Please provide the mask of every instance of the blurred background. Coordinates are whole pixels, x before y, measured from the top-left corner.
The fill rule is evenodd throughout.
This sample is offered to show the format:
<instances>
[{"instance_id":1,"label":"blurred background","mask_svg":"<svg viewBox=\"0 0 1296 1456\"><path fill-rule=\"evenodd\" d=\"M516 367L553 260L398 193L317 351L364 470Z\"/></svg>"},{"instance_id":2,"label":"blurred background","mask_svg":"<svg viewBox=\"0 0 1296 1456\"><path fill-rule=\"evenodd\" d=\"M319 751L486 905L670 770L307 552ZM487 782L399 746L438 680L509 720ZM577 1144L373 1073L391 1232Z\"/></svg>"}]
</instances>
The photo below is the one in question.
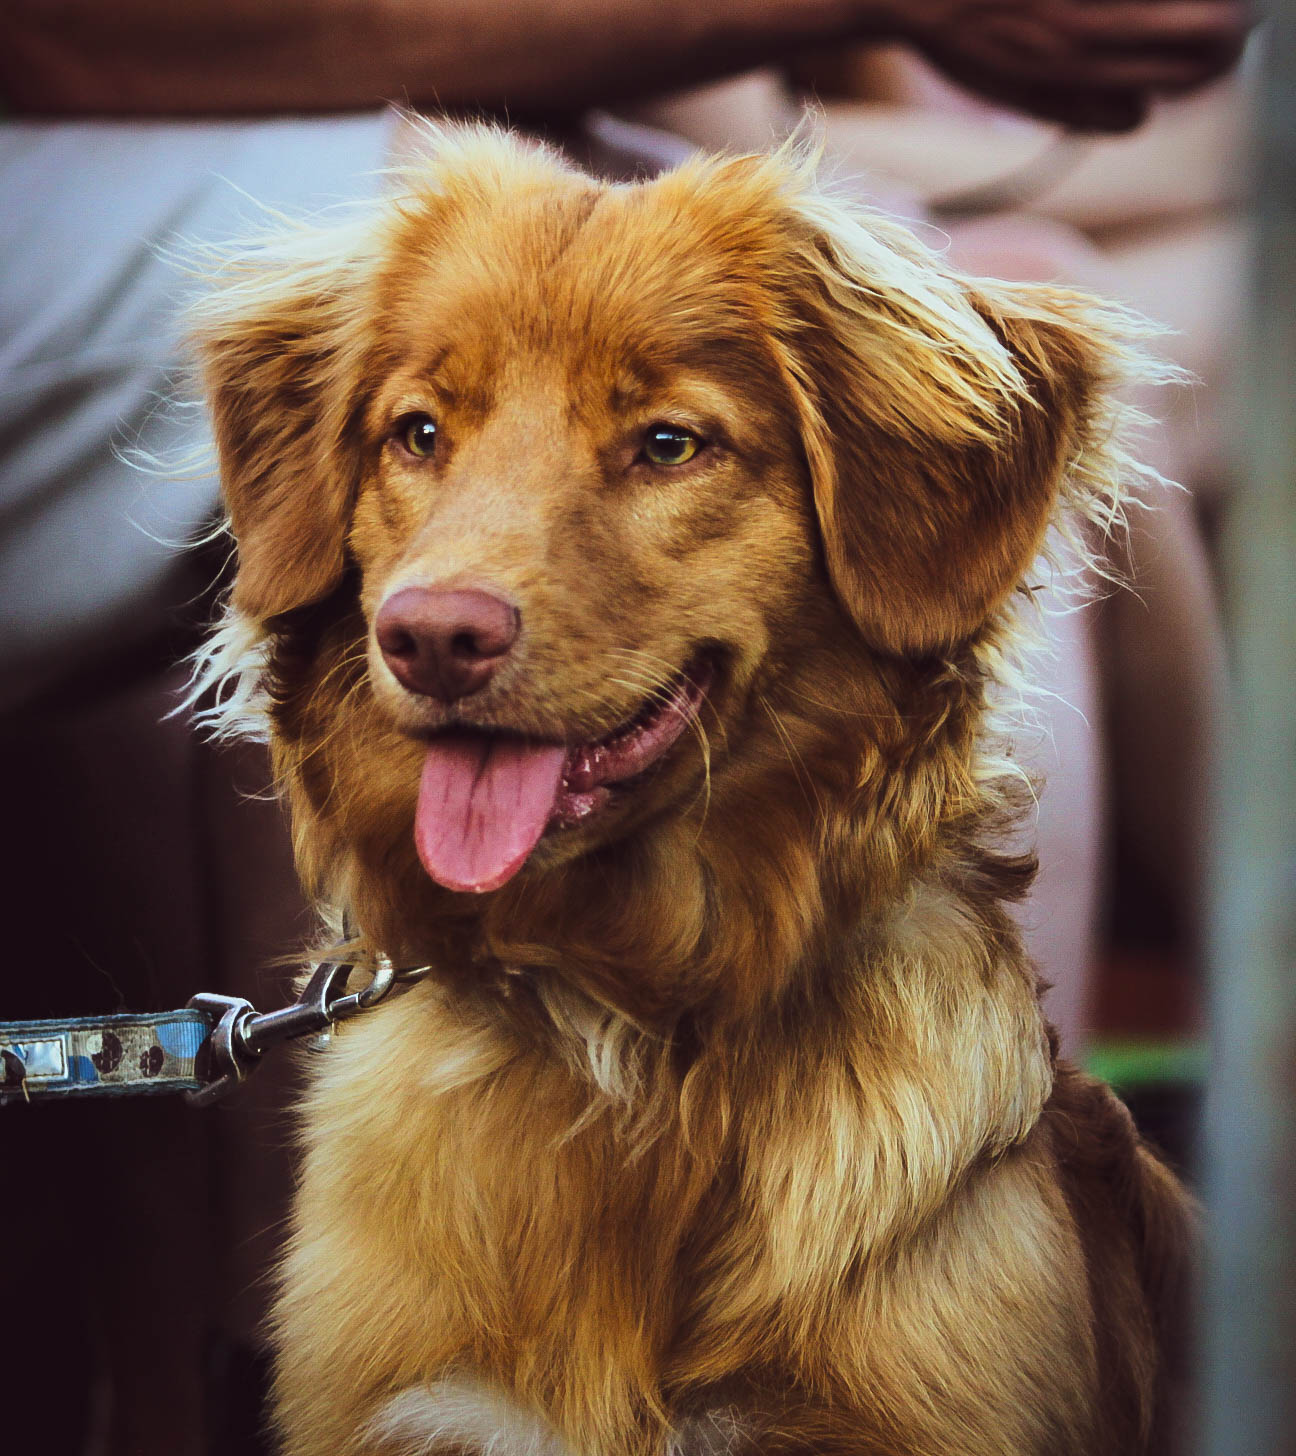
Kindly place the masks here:
<instances>
[{"instance_id":1,"label":"blurred background","mask_svg":"<svg viewBox=\"0 0 1296 1456\"><path fill-rule=\"evenodd\" d=\"M1296 933L1292 917L1296 506L1289 388L1296 356L1296 50L1285 11L1258 27L1235 0L893 0L694 0L687 6L572 0L537 8L498 0L295 0L272 11L249 0L11 2L0 17L0 732L8 766L5 966L0 1018L175 1008L199 988L246 996L262 1009L287 1001L296 951L313 933L260 750L207 745L176 708L184 668L226 581L228 542L180 550L215 520L218 502L175 322L190 284L174 260L185 248L254 230L265 206L297 214L365 198L404 141L400 107L503 119L611 178L649 176L695 149L766 150L814 115L829 178L912 226L971 274L1074 284L1125 302L1169 328L1159 347L1195 380L1137 402L1153 417L1144 456L1180 486L1137 515L1116 564L1132 585L1074 612L1046 594L1048 710L1021 754L1049 780L1035 825L1042 874L1022 919L1068 1053L1114 1083L1149 1135L1208 1199L1214 1233L1204 1297L1201 1451L1239 1456L1295 1451ZM231 1103L199 1113L172 1099L0 1107L6 1443L56 1456L252 1456L263 1451L266 1286L291 1185L291 1071L271 1059Z\"/></svg>"}]
</instances>

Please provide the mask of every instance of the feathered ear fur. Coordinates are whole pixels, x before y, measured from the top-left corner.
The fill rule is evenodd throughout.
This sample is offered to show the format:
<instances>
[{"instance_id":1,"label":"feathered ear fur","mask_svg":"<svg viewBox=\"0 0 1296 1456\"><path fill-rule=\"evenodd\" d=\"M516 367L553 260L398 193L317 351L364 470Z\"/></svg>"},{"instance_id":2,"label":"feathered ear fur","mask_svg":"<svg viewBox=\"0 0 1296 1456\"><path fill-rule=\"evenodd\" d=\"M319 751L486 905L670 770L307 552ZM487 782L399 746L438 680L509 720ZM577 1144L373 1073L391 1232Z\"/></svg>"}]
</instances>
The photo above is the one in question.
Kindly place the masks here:
<instances>
[{"instance_id":1,"label":"feathered ear fur","mask_svg":"<svg viewBox=\"0 0 1296 1456\"><path fill-rule=\"evenodd\" d=\"M1023 578L1053 517L1066 469L1083 451L1114 347L1103 338L1111 317L1092 329L1085 322L1090 300L1058 289L964 281L884 219L862 222L820 197L798 203L797 219L809 229L794 245L793 293L783 301L785 362L797 406L829 572L841 602L870 644L894 654L942 651L975 632Z\"/></svg>"},{"instance_id":2,"label":"feathered ear fur","mask_svg":"<svg viewBox=\"0 0 1296 1456\"><path fill-rule=\"evenodd\" d=\"M878 429L852 402L849 359L829 344L815 374L828 386L817 412L823 424L813 452L816 507L835 590L862 632L874 645L897 653L926 653L945 649L976 631L1022 578L1038 552L1058 499L1060 480L1093 387L1094 373L1079 344L1064 328L1022 319L999 319L994 330L1011 349L1023 377L1023 393L1000 401L998 417L964 441L917 442Z\"/></svg>"},{"instance_id":3,"label":"feathered ear fur","mask_svg":"<svg viewBox=\"0 0 1296 1456\"><path fill-rule=\"evenodd\" d=\"M359 361L352 359L362 333L355 323L367 269L363 236L346 225L327 229L299 227L218 270L215 287L193 312L193 338L212 421L223 491L239 553L232 605L245 616L259 621L324 597L342 577L346 537L358 469L352 417Z\"/></svg>"}]
</instances>

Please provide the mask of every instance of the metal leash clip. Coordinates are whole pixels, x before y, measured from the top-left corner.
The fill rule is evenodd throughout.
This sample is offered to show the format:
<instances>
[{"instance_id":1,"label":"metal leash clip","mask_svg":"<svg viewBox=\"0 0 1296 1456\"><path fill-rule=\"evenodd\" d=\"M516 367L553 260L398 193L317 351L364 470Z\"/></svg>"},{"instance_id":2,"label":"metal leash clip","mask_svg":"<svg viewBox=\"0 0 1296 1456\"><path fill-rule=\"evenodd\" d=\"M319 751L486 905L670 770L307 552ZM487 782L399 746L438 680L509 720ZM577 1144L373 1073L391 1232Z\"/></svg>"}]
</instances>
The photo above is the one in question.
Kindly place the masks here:
<instances>
[{"instance_id":1,"label":"metal leash clip","mask_svg":"<svg viewBox=\"0 0 1296 1456\"><path fill-rule=\"evenodd\" d=\"M214 1025L206 1046L207 1064L203 1074L206 1085L186 1095L193 1106L207 1106L223 1098L256 1069L265 1051L283 1042L306 1036L327 1036L334 1024L378 1005L399 984L411 984L431 972L429 966L395 969L387 955L378 954L370 982L356 993L345 990L356 965L346 962L324 962L314 971L295 1003L281 1009L260 1014L247 999L202 992L189 999L187 1006L213 1018Z\"/></svg>"}]
</instances>

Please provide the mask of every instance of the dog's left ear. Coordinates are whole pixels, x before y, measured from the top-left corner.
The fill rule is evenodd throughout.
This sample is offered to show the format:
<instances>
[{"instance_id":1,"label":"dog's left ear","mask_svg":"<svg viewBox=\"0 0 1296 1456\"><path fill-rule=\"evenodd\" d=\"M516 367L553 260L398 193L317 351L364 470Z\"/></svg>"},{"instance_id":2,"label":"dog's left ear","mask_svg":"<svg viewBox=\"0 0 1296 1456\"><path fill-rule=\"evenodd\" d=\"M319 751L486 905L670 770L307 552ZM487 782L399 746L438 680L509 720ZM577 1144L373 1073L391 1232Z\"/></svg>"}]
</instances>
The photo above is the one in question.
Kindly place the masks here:
<instances>
[{"instance_id":1,"label":"dog's left ear","mask_svg":"<svg viewBox=\"0 0 1296 1456\"><path fill-rule=\"evenodd\" d=\"M839 599L869 643L887 652L919 654L943 650L974 633L1020 581L1041 546L1069 460L1084 444L1093 402L1103 388L1105 346L1100 333L1087 325L1084 297L1041 286L978 285L959 277L889 223L844 226L833 216L834 236L823 225L796 250L796 295L784 306L799 323L785 335L785 365L796 401L830 576Z\"/></svg>"}]
</instances>

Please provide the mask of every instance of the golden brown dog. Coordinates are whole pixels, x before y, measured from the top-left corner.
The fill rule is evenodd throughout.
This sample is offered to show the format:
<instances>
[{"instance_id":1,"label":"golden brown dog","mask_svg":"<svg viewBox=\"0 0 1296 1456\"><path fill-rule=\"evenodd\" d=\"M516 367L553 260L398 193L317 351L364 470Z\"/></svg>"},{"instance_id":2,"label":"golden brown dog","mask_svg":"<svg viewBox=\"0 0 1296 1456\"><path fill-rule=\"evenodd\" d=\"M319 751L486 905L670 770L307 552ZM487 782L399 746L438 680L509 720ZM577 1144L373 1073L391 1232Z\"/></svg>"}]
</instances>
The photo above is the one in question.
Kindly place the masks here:
<instances>
[{"instance_id":1,"label":"golden brown dog","mask_svg":"<svg viewBox=\"0 0 1296 1456\"><path fill-rule=\"evenodd\" d=\"M1070 292L967 281L893 225L823 197L795 156L699 161L641 186L607 186L494 132L447 132L365 221L295 233L228 266L196 326L239 563L230 617L205 660L204 682L223 681L226 729L265 715L306 885L356 926L360 944L436 974L340 1032L313 1069L304 1108L304 1168L277 1314L279 1419L289 1456L400 1452L646 1456L730 1452L964 1456L1110 1456L1166 1450L1188 1223L1183 1197L1108 1092L1055 1060L1008 903L1028 885L1032 865L1002 848L1016 797L999 724L1028 572L1052 523L1116 523L1127 461L1113 391L1132 367L1118 315Z\"/></svg>"}]
</instances>

